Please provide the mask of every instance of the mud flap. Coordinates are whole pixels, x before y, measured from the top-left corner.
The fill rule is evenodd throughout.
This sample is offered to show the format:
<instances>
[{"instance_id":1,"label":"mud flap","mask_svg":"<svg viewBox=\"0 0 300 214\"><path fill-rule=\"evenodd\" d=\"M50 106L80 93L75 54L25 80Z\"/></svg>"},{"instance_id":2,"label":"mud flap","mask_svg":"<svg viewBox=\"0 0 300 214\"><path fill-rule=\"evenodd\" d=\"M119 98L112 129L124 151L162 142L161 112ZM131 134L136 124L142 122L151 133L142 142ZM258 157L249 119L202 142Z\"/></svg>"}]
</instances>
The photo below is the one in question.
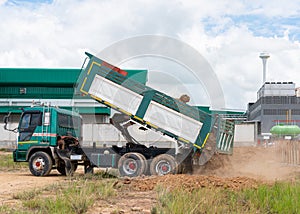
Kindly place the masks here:
<instances>
[{"instance_id":1,"label":"mud flap","mask_svg":"<svg viewBox=\"0 0 300 214\"><path fill-rule=\"evenodd\" d=\"M217 137L217 129L218 128L214 127L212 128L212 132L208 133L208 135L203 149L202 150L200 155L198 164L201 165L203 165L209 161L215 153L217 149L216 141Z\"/></svg>"},{"instance_id":2,"label":"mud flap","mask_svg":"<svg viewBox=\"0 0 300 214\"><path fill-rule=\"evenodd\" d=\"M67 176L72 176L74 172L75 167L74 165L68 156L68 154L65 150L61 150L57 149L56 152L59 158L64 161L65 165L65 171Z\"/></svg>"},{"instance_id":3,"label":"mud flap","mask_svg":"<svg viewBox=\"0 0 300 214\"><path fill-rule=\"evenodd\" d=\"M94 166L93 166L90 164L85 164L84 167L84 173L87 174L93 174L94 172Z\"/></svg>"}]
</instances>

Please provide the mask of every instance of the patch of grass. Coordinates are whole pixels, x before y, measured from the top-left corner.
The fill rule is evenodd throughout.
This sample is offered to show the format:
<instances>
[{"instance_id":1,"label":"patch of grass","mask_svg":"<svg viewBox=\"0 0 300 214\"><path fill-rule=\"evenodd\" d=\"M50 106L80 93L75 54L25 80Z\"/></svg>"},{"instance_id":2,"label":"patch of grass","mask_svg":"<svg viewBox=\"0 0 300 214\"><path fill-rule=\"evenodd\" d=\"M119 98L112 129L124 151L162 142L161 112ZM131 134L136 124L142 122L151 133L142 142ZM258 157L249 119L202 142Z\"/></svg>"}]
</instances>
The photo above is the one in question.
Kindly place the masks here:
<instances>
[{"instance_id":1,"label":"patch of grass","mask_svg":"<svg viewBox=\"0 0 300 214\"><path fill-rule=\"evenodd\" d=\"M3 214L1 213L6 214L29 214L28 212L21 210L15 207L13 207L13 208L7 205L1 205L0 208L0 213Z\"/></svg>"},{"instance_id":2,"label":"patch of grass","mask_svg":"<svg viewBox=\"0 0 300 214\"><path fill-rule=\"evenodd\" d=\"M34 198L36 196L42 191L37 189L36 189L32 189L34 190L21 192L14 194L13 195L13 199L25 200L29 200Z\"/></svg>"},{"instance_id":3,"label":"patch of grass","mask_svg":"<svg viewBox=\"0 0 300 214\"><path fill-rule=\"evenodd\" d=\"M78 191L72 191L66 190L61 193L55 194L55 196L49 196L45 198L42 196L38 198L31 200L25 200L23 203L24 207L32 211L32 212L47 213L83 213L87 211L88 207L92 205L94 202L92 195L88 195L86 189L82 188L84 189L82 189Z\"/></svg>"},{"instance_id":4,"label":"patch of grass","mask_svg":"<svg viewBox=\"0 0 300 214\"><path fill-rule=\"evenodd\" d=\"M59 189L62 189L63 187L63 183L59 182L55 183L54 183L47 186L43 188L43 191L49 191L50 192L55 191Z\"/></svg>"},{"instance_id":5,"label":"patch of grass","mask_svg":"<svg viewBox=\"0 0 300 214\"><path fill-rule=\"evenodd\" d=\"M12 154L7 153L1 154L0 155L0 169L3 170L10 170L23 169L28 167L28 163L22 162L15 162L14 163Z\"/></svg>"},{"instance_id":6,"label":"patch of grass","mask_svg":"<svg viewBox=\"0 0 300 214\"><path fill-rule=\"evenodd\" d=\"M169 190L158 188L158 206L152 208L151 213L172 213L176 214L185 213L230 213L234 212L239 213L245 213L245 208L237 206L238 202L240 199L237 193L233 191L217 188L212 189L208 188L202 188L194 190L191 193L181 188Z\"/></svg>"},{"instance_id":7,"label":"patch of grass","mask_svg":"<svg viewBox=\"0 0 300 214\"><path fill-rule=\"evenodd\" d=\"M152 214L161 213L172 213L176 214L185 213L261 213L300 213L300 183L290 183L286 182L284 183L276 183L272 186L264 185L259 186L257 189L247 189L239 191L235 191L227 189L217 188L209 189L211 188L202 188L196 189L191 192L189 192L181 188L169 190L162 187L157 188L158 198L158 204L152 208L151 212Z\"/></svg>"},{"instance_id":8,"label":"patch of grass","mask_svg":"<svg viewBox=\"0 0 300 214\"><path fill-rule=\"evenodd\" d=\"M255 190L251 189L247 190L243 193L245 200L249 201L256 208L261 211L265 213L300 213L300 181L291 183L283 182L277 182L272 186L263 185L258 187L259 188Z\"/></svg>"},{"instance_id":9,"label":"patch of grass","mask_svg":"<svg viewBox=\"0 0 300 214\"><path fill-rule=\"evenodd\" d=\"M115 179L105 179L99 175L94 176L96 177L90 176L87 178L84 176L71 177L63 182L52 184L43 188L39 190L33 190L17 194L13 197L22 201L23 207L23 211L31 213L84 213L94 204L96 200L103 199L105 200L116 195L116 192L113 186Z\"/></svg>"},{"instance_id":10,"label":"patch of grass","mask_svg":"<svg viewBox=\"0 0 300 214\"><path fill-rule=\"evenodd\" d=\"M0 213L9 213L11 209L9 209L11 208L6 205L1 205L0 208Z\"/></svg>"}]
</instances>

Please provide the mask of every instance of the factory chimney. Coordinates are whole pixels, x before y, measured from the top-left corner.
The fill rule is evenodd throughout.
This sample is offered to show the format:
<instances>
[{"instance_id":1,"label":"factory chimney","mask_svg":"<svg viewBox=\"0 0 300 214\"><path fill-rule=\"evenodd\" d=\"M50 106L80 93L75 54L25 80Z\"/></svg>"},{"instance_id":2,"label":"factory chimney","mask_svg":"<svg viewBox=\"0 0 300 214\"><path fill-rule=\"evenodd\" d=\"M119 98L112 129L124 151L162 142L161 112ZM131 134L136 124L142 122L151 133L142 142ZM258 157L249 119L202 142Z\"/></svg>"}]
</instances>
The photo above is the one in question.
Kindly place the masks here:
<instances>
[{"instance_id":1,"label":"factory chimney","mask_svg":"<svg viewBox=\"0 0 300 214\"><path fill-rule=\"evenodd\" d=\"M264 52L262 52L259 57L262 59L263 65L263 85L266 81L266 64L267 60L270 56L268 53Z\"/></svg>"}]
</instances>

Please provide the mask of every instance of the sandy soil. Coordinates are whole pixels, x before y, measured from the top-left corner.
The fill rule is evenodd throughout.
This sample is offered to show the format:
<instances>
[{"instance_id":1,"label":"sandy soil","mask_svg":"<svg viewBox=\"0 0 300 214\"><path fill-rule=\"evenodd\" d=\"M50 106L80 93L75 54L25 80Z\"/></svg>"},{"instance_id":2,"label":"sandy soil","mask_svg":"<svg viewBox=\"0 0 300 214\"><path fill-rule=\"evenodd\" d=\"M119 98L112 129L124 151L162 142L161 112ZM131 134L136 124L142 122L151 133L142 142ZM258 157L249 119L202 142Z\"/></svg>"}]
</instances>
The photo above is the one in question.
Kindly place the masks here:
<instances>
[{"instance_id":1,"label":"sandy soil","mask_svg":"<svg viewBox=\"0 0 300 214\"><path fill-rule=\"evenodd\" d=\"M13 195L23 191L32 189L48 185L65 179L65 177L61 176L60 176L55 172L53 172L50 176L46 177L38 177L32 176L29 170L21 170L21 172L16 171L4 172L0 172L0 206L4 204L9 205L9 204L13 204L17 201L13 199Z\"/></svg>"},{"instance_id":2,"label":"sandy soil","mask_svg":"<svg viewBox=\"0 0 300 214\"><path fill-rule=\"evenodd\" d=\"M211 175L216 175L222 177L230 177L243 176L260 180L266 180L271 181L292 179L300 176L300 165L296 166L290 165L283 163L280 156L277 151L276 147L242 147L238 148L234 148L233 155L224 155L220 154L214 155L212 159L204 166L200 167L196 167L194 174Z\"/></svg>"},{"instance_id":3,"label":"sandy soil","mask_svg":"<svg viewBox=\"0 0 300 214\"><path fill-rule=\"evenodd\" d=\"M87 213L109 213L117 211L120 213L150 213L151 208L156 202L156 194L154 190L155 186L159 184L165 186L172 188L175 186L183 186L190 190L201 187L223 187L237 190L247 187L254 187L263 182L272 182L276 180L287 180L300 179L300 166L293 166L282 163L274 147L265 148L261 147L243 147L234 149L233 155L227 155L217 154L204 166L195 168L193 175L169 175L161 177L157 177L153 176L136 178L124 178L120 179L116 182L115 186L118 191L118 197L110 201L98 201ZM5 205L14 206L18 201L14 200L13 195L23 191L63 181L67 178L58 174L55 169L48 177L33 177L28 170L12 172L0 172L0 206ZM83 173L80 170L75 173Z\"/></svg>"}]
</instances>

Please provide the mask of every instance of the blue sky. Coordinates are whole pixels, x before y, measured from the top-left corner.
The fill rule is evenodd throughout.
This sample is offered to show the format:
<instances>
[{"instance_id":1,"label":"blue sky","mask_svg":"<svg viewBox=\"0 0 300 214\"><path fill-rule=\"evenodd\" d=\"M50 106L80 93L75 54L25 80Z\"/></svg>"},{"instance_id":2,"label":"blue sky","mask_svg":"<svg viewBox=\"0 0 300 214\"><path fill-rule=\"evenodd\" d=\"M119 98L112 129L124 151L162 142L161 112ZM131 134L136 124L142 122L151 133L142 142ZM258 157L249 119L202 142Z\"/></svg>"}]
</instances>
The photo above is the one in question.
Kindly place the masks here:
<instances>
[{"instance_id":1,"label":"blue sky","mask_svg":"<svg viewBox=\"0 0 300 214\"><path fill-rule=\"evenodd\" d=\"M273 37L280 37L284 36L285 31L289 30L289 35L292 40L299 40L300 36L300 17L290 16L292 17L269 17L262 15L241 15L237 16L229 16L236 25L246 25L249 29L252 33L253 31L254 36Z\"/></svg>"},{"instance_id":2,"label":"blue sky","mask_svg":"<svg viewBox=\"0 0 300 214\"><path fill-rule=\"evenodd\" d=\"M227 28L233 25L239 27L244 26L248 28L250 32L252 32L254 36L271 37L283 37L288 29L290 38L295 41L298 41L300 37L300 17L267 17L263 15L227 15L222 18L227 19L227 23L221 28L217 22L209 17L202 20L205 25L206 32L213 36L226 32ZM215 30L217 27L217 31Z\"/></svg>"},{"instance_id":3,"label":"blue sky","mask_svg":"<svg viewBox=\"0 0 300 214\"><path fill-rule=\"evenodd\" d=\"M118 41L135 36L148 34L169 36L180 40L192 46L207 59L217 76L224 92L227 108L246 109L247 103L256 101L256 93L262 83L262 64L259 56L260 52L265 51L269 52L271 56L268 62L267 81L293 81L300 87L300 1L289 0L285 1L276 0L269 2L257 0L250 1L238 0L210 0L161 1L145 0L141 1L127 0L120 1L114 0L45 0L0 0L0 27L1 31L0 50L0 67L80 67L86 50L92 53L98 53L105 48ZM202 96L204 89L200 85L187 85L188 93L194 94L192 101L197 104L211 105L206 96ZM133 66L149 68L151 76L151 64L139 59L135 62L134 60L123 65L124 67ZM180 91L175 95L171 89L168 93L174 97L186 91ZM178 68L178 72L187 72L186 70ZM168 69L167 65L160 69ZM172 88L171 84L165 88ZM159 89L165 86L160 84ZM167 78L164 84L168 84ZM201 92L195 93L196 89Z\"/></svg>"}]
</instances>

